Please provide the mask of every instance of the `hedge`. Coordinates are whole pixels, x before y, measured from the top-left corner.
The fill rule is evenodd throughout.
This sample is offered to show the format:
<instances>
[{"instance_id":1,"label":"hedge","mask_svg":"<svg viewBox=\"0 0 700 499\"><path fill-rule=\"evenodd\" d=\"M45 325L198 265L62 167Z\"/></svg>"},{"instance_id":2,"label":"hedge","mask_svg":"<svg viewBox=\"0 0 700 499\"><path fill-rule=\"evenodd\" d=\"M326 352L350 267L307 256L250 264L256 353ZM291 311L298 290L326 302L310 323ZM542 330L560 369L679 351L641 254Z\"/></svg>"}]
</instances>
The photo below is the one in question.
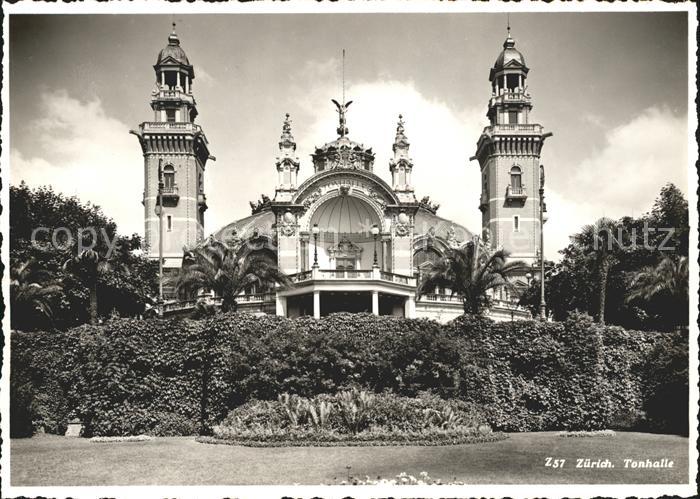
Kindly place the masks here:
<instances>
[{"instance_id":1,"label":"hedge","mask_svg":"<svg viewBox=\"0 0 700 499\"><path fill-rule=\"evenodd\" d=\"M458 399L481 407L495 431L635 429L688 434L688 332L661 333L632 331L592 323L589 317L577 316L559 324L528 321L497 323L465 315L446 325L423 319L408 319L360 314L336 314L320 319L224 314L201 320L117 319L100 326L84 326L65 332L12 332L11 344L12 436L28 435L40 427L49 432L63 433L69 420L78 416L85 423L85 436L209 434L230 410L250 400L275 400L282 392L306 397L358 387L376 392L386 391L413 397L425 390L446 399Z\"/></svg>"}]
</instances>

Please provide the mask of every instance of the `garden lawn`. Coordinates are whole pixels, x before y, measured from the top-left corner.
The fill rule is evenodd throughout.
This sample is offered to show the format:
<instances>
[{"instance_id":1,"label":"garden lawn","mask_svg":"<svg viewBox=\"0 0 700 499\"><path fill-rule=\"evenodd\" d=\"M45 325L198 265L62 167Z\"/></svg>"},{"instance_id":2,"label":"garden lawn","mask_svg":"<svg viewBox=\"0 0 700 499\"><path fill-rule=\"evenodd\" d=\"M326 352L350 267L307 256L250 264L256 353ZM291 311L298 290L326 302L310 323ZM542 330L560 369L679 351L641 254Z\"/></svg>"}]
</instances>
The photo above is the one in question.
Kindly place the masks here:
<instances>
[{"instance_id":1,"label":"garden lawn","mask_svg":"<svg viewBox=\"0 0 700 499\"><path fill-rule=\"evenodd\" d=\"M688 439L680 436L639 433L619 433L614 437L578 438L561 438L553 432L511 434L509 439L500 442L437 447L401 447L255 448L197 443L193 437L165 437L143 442L93 443L88 440L47 435L38 435L30 439L11 440L11 485L16 486L140 485L221 485L301 483L311 485L339 483L347 477L349 465L351 475L390 478L401 472L416 475L425 470L433 478L449 481L454 479L470 483L688 483ZM675 462L672 469L624 469L624 458L643 460L668 458ZM576 458L611 459L614 469L575 469ZM547 457L566 459L564 467L557 470L544 465Z\"/></svg>"}]
</instances>

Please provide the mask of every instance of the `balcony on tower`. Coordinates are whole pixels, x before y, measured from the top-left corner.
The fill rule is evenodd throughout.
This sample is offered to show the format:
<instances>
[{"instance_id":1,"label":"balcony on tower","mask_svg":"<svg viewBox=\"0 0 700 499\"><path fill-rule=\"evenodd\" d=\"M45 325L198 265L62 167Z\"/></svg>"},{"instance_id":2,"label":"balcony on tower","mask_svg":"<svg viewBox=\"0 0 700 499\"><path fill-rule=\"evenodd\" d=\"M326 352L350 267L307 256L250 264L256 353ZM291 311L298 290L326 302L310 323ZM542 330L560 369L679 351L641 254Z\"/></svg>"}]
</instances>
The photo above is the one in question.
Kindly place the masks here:
<instances>
[{"instance_id":1,"label":"balcony on tower","mask_svg":"<svg viewBox=\"0 0 700 499\"><path fill-rule=\"evenodd\" d=\"M197 105L191 92L187 92L179 87L171 88L159 85L152 93L151 102L166 102L185 103L191 106Z\"/></svg>"},{"instance_id":2,"label":"balcony on tower","mask_svg":"<svg viewBox=\"0 0 700 499\"><path fill-rule=\"evenodd\" d=\"M479 210L483 212L484 211L486 210L488 206L489 200L488 194L486 192L482 192L481 195L480 199Z\"/></svg>"},{"instance_id":3,"label":"balcony on tower","mask_svg":"<svg viewBox=\"0 0 700 499\"><path fill-rule=\"evenodd\" d=\"M204 193L200 192L198 195L198 204L200 208L204 210L208 209L207 201L206 196Z\"/></svg>"},{"instance_id":4,"label":"balcony on tower","mask_svg":"<svg viewBox=\"0 0 700 499\"><path fill-rule=\"evenodd\" d=\"M174 185L167 185L163 186L161 193L162 193L163 201L166 203L170 202L176 204L179 200L180 195L179 194L179 190L177 185L173 184Z\"/></svg>"},{"instance_id":5,"label":"balcony on tower","mask_svg":"<svg viewBox=\"0 0 700 499\"><path fill-rule=\"evenodd\" d=\"M525 188L521 186L516 186L508 185L506 188L506 199L510 201L516 201L523 200L527 199L527 193Z\"/></svg>"}]
</instances>

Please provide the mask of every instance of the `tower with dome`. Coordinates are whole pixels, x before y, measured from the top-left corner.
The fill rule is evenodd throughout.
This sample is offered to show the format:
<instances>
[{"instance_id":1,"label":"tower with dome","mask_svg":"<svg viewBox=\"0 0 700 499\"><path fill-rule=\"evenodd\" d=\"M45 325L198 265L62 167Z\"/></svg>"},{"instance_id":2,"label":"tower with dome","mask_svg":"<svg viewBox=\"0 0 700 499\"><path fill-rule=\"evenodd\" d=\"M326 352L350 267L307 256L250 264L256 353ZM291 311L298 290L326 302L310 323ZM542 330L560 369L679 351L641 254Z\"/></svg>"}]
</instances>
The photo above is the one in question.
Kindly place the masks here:
<instances>
[{"instance_id":1,"label":"tower with dome","mask_svg":"<svg viewBox=\"0 0 700 499\"><path fill-rule=\"evenodd\" d=\"M417 285L424 267L444 256L451 249L472 243L508 249L515 258L535 261L538 253L537 192L539 154L547 133L527 119L532 106L525 84L528 69L510 34L491 72L492 94L488 109L489 125L478 140L476 156L480 164L483 184L480 207L484 222L484 235L437 215L437 206L416 198L412 172L415 165L410 154L410 119L399 114L388 168L391 174L390 184L375 174L375 155L372 148L351 139L351 102L332 101L339 115L334 139L316 148L311 155L313 174L307 179L298 179L300 164L292 119L289 113L283 117L274 170L276 177L274 194L251 206L251 215L223 226L208 236L241 248L239 258L261 257L275 263L295 284L287 288L249 289L237 299L239 310L277 314L292 318L307 315L318 317L337 312L360 312L416 318L423 317L446 321L463 314L462 300L448 289L436 289L431 293L416 297ZM143 123L137 132L144 151L146 175L145 207L147 243L155 240L153 219L158 163L175 169L172 185L183 186L164 208L186 230L167 232L167 257L174 269L183 249L202 240L205 202L202 179L207 159L211 158L203 132L194 122L196 110L190 87L195 73L173 32L155 67L157 83L151 102L156 121ZM498 295L488 313L494 319L528 318L530 313L516 306L513 297Z\"/></svg>"}]
</instances>

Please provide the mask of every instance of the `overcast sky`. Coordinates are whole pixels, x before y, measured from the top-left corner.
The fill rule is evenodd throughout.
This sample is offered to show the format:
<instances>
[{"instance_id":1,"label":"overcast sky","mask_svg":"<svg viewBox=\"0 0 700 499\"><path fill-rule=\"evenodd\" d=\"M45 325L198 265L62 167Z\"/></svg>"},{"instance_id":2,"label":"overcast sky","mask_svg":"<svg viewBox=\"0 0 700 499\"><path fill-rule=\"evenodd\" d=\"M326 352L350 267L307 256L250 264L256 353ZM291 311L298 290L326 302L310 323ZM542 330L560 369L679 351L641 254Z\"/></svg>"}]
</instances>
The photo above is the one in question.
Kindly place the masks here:
<instances>
[{"instance_id":1,"label":"overcast sky","mask_svg":"<svg viewBox=\"0 0 700 499\"><path fill-rule=\"evenodd\" d=\"M439 214L480 231L478 162L468 162L484 124L490 89L488 75L506 36L506 14L177 15L173 16L139 15L10 16L11 183L50 184L60 191L100 205L124 233L143 233L143 161L137 138L127 133L152 117L148 99L155 80L153 66L175 19L181 43L195 69L194 90L203 127L217 161L208 163L205 182L209 206L206 216L206 233L250 213L248 202L263 193L273 196L276 179L274 162L284 114L290 112L301 161L300 182L312 173L310 155L315 147L336 138L336 111L329 99L341 97L341 50L346 48L346 97L354 102L347 116L351 137L376 151L375 173L389 180L388 166L398 113L403 113L414 162L414 183L417 197L428 195L442 205ZM530 118L552 132L541 157L547 171L547 256L553 259L568 242L568 235L601 216L640 215L649 210L662 185L672 181L687 193L688 152L687 117L687 13L544 13L511 15L512 34L530 69L528 85L535 106Z\"/></svg>"}]
</instances>

